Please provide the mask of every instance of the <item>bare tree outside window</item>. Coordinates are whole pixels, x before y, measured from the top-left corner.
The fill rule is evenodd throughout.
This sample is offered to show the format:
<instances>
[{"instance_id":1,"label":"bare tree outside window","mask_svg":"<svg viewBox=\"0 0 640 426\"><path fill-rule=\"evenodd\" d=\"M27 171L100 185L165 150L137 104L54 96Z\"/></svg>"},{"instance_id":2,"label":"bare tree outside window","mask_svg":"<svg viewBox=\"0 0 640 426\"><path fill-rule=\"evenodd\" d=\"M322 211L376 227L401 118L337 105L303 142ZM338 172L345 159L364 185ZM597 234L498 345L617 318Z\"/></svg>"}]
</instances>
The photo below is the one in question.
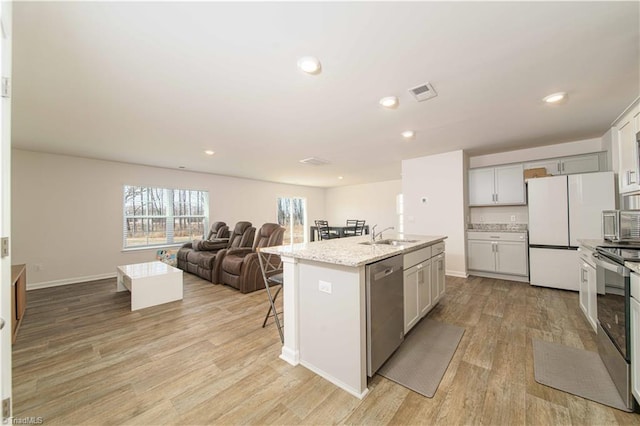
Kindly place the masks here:
<instances>
[{"instance_id":1,"label":"bare tree outside window","mask_svg":"<svg viewBox=\"0 0 640 426\"><path fill-rule=\"evenodd\" d=\"M300 243L305 242L306 208L306 199L297 197L279 197L277 200L277 219L279 224L285 228L284 243Z\"/></svg>"},{"instance_id":2,"label":"bare tree outside window","mask_svg":"<svg viewBox=\"0 0 640 426\"><path fill-rule=\"evenodd\" d=\"M208 191L202 191L131 186L125 185L123 193L124 208L123 239L125 248L164 245L181 243L197 238L201 238L208 226Z\"/></svg>"}]
</instances>

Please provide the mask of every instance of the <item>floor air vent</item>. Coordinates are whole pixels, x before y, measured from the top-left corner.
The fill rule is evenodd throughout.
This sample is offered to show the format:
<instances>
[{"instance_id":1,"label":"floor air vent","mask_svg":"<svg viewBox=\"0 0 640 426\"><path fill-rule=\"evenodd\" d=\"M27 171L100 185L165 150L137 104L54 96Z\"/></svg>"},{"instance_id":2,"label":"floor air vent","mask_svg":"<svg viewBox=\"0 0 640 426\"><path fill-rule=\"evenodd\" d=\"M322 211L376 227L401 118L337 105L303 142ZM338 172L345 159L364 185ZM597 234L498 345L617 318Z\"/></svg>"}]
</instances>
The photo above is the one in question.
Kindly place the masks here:
<instances>
[{"instance_id":1,"label":"floor air vent","mask_svg":"<svg viewBox=\"0 0 640 426\"><path fill-rule=\"evenodd\" d=\"M409 92L415 97L417 101L423 101L437 96L437 93L431 84L428 82L422 85L409 89Z\"/></svg>"}]
</instances>

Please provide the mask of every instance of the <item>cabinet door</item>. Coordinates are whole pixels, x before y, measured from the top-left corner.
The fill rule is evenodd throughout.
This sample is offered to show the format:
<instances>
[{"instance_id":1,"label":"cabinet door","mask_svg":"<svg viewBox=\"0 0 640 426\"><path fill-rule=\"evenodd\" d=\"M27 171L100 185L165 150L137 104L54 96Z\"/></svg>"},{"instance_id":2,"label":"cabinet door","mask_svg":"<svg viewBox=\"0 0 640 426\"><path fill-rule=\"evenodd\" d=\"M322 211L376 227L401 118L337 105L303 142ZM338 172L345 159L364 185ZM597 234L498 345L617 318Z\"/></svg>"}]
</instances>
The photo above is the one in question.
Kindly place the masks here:
<instances>
[{"instance_id":1,"label":"cabinet door","mask_svg":"<svg viewBox=\"0 0 640 426\"><path fill-rule=\"evenodd\" d=\"M588 301L587 305L588 309L588 318L594 331L597 332L597 272L595 268L587 263L587 279Z\"/></svg>"},{"instance_id":2,"label":"cabinet door","mask_svg":"<svg viewBox=\"0 0 640 426\"><path fill-rule=\"evenodd\" d=\"M495 195L494 186L494 168L483 168L479 169L470 169L468 173L469 187L469 205L489 205L494 204Z\"/></svg>"},{"instance_id":3,"label":"cabinet door","mask_svg":"<svg viewBox=\"0 0 640 426\"><path fill-rule=\"evenodd\" d=\"M624 193L640 189L638 182L638 158L637 145L635 135L635 128L632 114L628 114L617 126L618 141L619 147L619 178L620 192Z\"/></svg>"},{"instance_id":4,"label":"cabinet door","mask_svg":"<svg viewBox=\"0 0 640 426\"><path fill-rule=\"evenodd\" d=\"M434 306L440 299L444 293L445 289L445 257L444 253L442 253L432 258L431 271L431 284L432 306Z\"/></svg>"},{"instance_id":5,"label":"cabinet door","mask_svg":"<svg viewBox=\"0 0 640 426\"><path fill-rule=\"evenodd\" d=\"M525 189L523 172L524 168L522 164L517 164L508 166L496 167L495 170L496 204L525 204Z\"/></svg>"},{"instance_id":6,"label":"cabinet door","mask_svg":"<svg viewBox=\"0 0 640 426\"><path fill-rule=\"evenodd\" d=\"M473 270L482 271L495 272L495 260L494 245L492 241L476 240L468 240L468 269Z\"/></svg>"},{"instance_id":7,"label":"cabinet door","mask_svg":"<svg viewBox=\"0 0 640 426\"><path fill-rule=\"evenodd\" d=\"M630 340L631 344L631 382L632 392L636 400L640 400L640 304L633 296L630 300L630 308L631 324L630 331L631 336Z\"/></svg>"},{"instance_id":8,"label":"cabinet door","mask_svg":"<svg viewBox=\"0 0 640 426\"><path fill-rule=\"evenodd\" d=\"M418 280L418 286L419 308L421 318L431 310L432 306L431 276L431 260L428 260L419 265Z\"/></svg>"},{"instance_id":9,"label":"cabinet door","mask_svg":"<svg viewBox=\"0 0 640 426\"><path fill-rule=\"evenodd\" d=\"M562 174L568 174L587 173L600 171L600 158L599 154L589 154L562 159L560 165Z\"/></svg>"},{"instance_id":10,"label":"cabinet door","mask_svg":"<svg viewBox=\"0 0 640 426\"><path fill-rule=\"evenodd\" d=\"M523 242L514 242L502 241L496 243L496 272L501 273L517 275L528 275L527 258L527 245Z\"/></svg>"},{"instance_id":11,"label":"cabinet door","mask_svg":"<svg viewBox=\"0 0 640 426\"><path fill-rule=\"evenodd\" d=\"M418 270L417 265L404 271L404 329L405 335L416 324L420 317L419 315L418 280Z\"/></svg>"},{"instance_id":12,"label":"cabinet door","mask_svg":"<svg viewBox=\"0 0 640 426\"><path fill-rule=\"evenodd\" d=\"M560 161L556 159L557 160L545 160L534 162L524 164L524 169L545 168L548 175L556 175L561 174L561 168Z\"/></svg>"},{"instance_id":13,"label":"cabinet door","mask_svg":"<svg viewBox=\"0 0 640 426\"><path fill-rule=\"evenodd\" d=\"M589 299L588 286L588 273L587 264L583 260L578 258L578 273L579 303L581 309L588 321L589 317L588 300Z\"/></svg>"}]
</instances>

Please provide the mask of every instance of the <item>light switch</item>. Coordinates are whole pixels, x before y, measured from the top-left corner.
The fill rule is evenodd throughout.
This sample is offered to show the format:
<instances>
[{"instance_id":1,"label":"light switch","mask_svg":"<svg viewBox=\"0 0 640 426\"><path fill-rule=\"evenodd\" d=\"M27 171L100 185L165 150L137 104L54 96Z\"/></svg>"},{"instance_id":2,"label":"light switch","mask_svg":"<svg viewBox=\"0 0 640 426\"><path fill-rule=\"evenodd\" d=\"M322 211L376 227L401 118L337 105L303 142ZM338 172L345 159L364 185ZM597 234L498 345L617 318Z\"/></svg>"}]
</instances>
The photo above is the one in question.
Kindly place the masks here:
<instances>
[{"instance_id":1,"label":"light switch","mask_svg":"<svg viewBox=\"0 0 640 426\"><path fill-rule=\"evenodd\" d=\"M319 281L319 291L324 292L330 294L332 293L332 283L320 280Z\"/></svg>"}]
</instances>

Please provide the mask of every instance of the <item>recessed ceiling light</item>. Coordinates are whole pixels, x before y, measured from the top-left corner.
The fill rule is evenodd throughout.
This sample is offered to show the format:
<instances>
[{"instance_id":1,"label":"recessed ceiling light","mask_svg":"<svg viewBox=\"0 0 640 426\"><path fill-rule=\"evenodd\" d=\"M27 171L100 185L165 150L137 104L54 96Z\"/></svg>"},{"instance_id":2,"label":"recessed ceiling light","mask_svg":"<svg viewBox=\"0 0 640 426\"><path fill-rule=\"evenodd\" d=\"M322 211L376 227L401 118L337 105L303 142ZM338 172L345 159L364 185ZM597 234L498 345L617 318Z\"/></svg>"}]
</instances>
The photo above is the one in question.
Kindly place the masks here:
<instances>
[{"instance_id":1,"label":"recessed ceiling light","mask_svg":"<svg viewBox=\"0 0 640 426\"><path fill-rule=\"evenodd\" d=\"M558 92L549 95L543 98L543 102L555 104L565 101L568 97L567 93L565 92Z\"/></svg>"},{"instance_id":2,"label":"recessed ceiling light","mask_svg":"<svg viewBox=\"0 0 640 426\"><path fill-rule=\"evenodd\" d=\"M207 155L211 156L215 154L216 153L212 150L206 150L203 152Z\"/></svg>"},{"instance_id":3,"label":"recessed ceiling light","mask_svg":"<svg viewBox=\"0 0 640 426\"><path fill-rule=\"evenodd\" d=\"M406 139L411 139L415 137L415 131L411 130L406 130L401 133L402 137L403 137Z\"/></svg>"},{"instance_id":4,"label":"recessed ceiling light","mask_svg":"<svg viewBox=\"0 0 640 426\"><path fill-rule=\"evenodd\" d=\"M343 176L338 176L338 179L341 180L343 179Z\"/></svg>"},{"instance_id":5,"label":"recessed ceiling light","mask_svg":"<svg viewBox=\"0 0 640 426\"><path fill-rule=\"evenodd\" d=\"M321 69L321 64L319 60L315 57L311 56L306 56L300 58L297 62L297 66L304 72L308 74L316 74L320 73Z\"/></svg>"},{"instance_id":6,"label":"recessed ceiling light","mask_svg":"<svg viewBox=\"0 0 640 426\"><path fill-rule=\"evenodd\" d=\"M395 96L388 96L380 99L379 103L382 106L389 109L393 109L397 108L399 104L399 99Z\"/></svg>"}]
</instances>

